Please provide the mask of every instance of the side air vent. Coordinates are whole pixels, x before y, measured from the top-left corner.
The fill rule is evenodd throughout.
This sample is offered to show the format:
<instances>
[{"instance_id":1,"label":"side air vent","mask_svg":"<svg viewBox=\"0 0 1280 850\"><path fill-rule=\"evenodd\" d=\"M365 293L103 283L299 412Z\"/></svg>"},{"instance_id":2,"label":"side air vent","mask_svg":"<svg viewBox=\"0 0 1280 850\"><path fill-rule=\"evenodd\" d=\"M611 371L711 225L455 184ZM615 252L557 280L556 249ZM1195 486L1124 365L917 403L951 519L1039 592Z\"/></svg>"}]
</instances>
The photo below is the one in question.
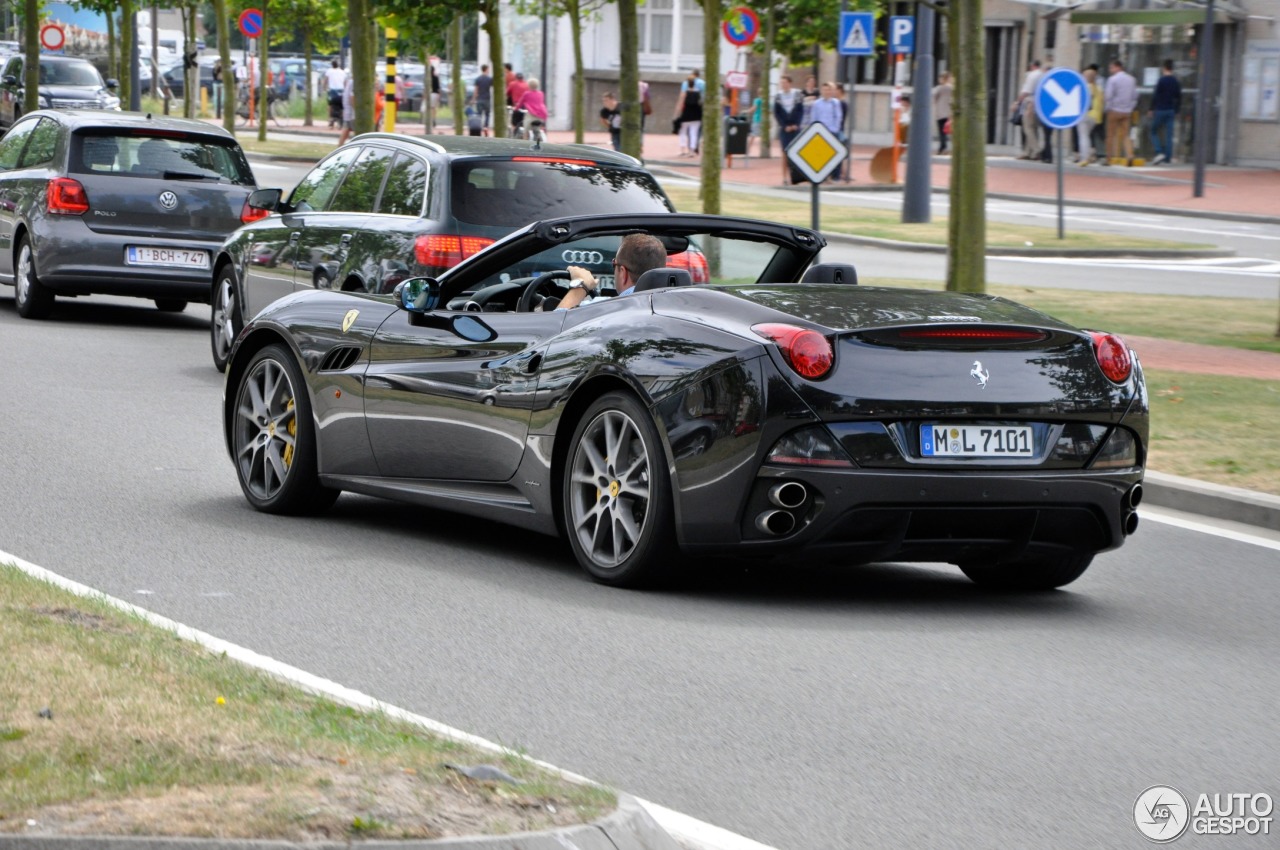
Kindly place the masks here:
<instances>
[{"instance_id":1,"label":"side air vent","mask_svg":"<svg viewBox=\"0 0 1280 850\"><path fill-rule=\"evenodd\" d=\"M319 368L319 372L336 371L342 371L348 368L359 358L361 351L360 346L337 346L326 355Z\"/></svg>"}]
</instances>

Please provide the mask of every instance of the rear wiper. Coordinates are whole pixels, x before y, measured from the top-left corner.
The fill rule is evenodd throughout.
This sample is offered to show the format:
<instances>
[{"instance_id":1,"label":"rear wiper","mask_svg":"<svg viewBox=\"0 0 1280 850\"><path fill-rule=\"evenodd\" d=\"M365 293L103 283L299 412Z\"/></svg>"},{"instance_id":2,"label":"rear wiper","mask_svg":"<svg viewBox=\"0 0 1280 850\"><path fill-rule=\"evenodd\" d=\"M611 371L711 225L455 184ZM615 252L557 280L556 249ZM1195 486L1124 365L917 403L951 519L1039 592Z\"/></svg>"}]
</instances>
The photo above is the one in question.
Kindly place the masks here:
<instances>
[{"instance_id":1,"label":"rear wiper","mask_svg":"<svg viewBox=\"0 0 1280 850\"><path fill-rule=\"evenodd\" d=\"M216 182L220 182L222 178L217 175L211 175L204 173L177 171L163 171L163 179L188 180L210 180Z\"/></svg>"}]
</instances>

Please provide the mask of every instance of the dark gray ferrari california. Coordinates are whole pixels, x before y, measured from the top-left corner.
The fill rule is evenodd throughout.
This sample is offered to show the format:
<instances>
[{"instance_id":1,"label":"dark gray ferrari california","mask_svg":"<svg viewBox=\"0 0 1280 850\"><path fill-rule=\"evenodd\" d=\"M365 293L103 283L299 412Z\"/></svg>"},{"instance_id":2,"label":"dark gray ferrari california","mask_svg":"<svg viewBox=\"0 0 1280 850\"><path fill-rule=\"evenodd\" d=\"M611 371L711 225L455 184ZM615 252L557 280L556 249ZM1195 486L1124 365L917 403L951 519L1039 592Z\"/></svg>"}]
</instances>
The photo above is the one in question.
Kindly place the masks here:
<instances>
[{"instance_id":1,"label":"dark gray ferrari california","mask_svg":"<svg viewBox=\"0 0 1280 850\"><path fill-rule=\"evenodd\" d=\"M679 567L678 552L764 557L805 551L853 564L884 560L953 562L979 584L1022 589L1058 588L1081 576L1096 553L1117 547L1136 529L1148 435L1148 402L1140 364L1124 343L1112 334L1075 328L1029 308L992 296L861 286L852 266L814 263L825 240L804 228L717 216L660 214L566 218L532 224L434 278L405 280L392 297L329 291L303 291L270 304L239 333L228 365L222 425L242 490L255 509L287 515L323 511L345 490L463 512L567 538L580 564L595 580L616 585L646 584ZM633 293L600 298L571 310L552 309L566 284L564 271L541 272L549 261L594 250L614 254L622 237L635 232L653 233L676 258L694 250L705 259L709 284L693 285L687 268L656 269L641 276Z\"/></svg>"}]
</instances>

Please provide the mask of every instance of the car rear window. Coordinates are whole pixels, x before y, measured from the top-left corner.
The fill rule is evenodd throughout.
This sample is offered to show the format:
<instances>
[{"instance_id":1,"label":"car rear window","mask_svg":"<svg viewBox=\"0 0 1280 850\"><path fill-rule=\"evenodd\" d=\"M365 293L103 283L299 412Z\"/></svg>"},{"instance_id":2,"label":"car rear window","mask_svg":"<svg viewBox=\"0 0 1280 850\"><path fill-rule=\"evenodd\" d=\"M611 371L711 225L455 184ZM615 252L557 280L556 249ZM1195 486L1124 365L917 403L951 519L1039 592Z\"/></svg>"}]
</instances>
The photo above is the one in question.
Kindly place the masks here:
<instances>
[{"instance_id":1,"label":"car rear window","mask_svg":"<svg viewBox=\"0 0 1280 850\"><path fill-rule=\"evenodd\" d=\"M256 183L242 151L234 141L174 133L161 135L140 133L103 131L74 134L72 138L70 168L73 173L88 174L107 174L165 180L205 180L252 186Z\"/></svg>"},{"instance_id":2,"label":"car rear window","mask_svg":"<svg viewBox=\"0 0 1280 850\"><path fill-rule=\"evenodd\" d=\"M453 215L463 223L516 228L547 218L624 213L656 213L673 211L670 203L648 172L595 165L580 165L555 161L479 160L458 160L453 163L451 198Z\"/></svg>"},{"instance_id":3,"label":"car rear window","mask_svg":"<svg viewBox=\"0 0 1280 850\"><path fill-rule=\"evenodd\" d=\"M38 66L39 84L44 85L84 86L103 87L103 82L101 76L94 66L88 62L49 62L41 61Z\"/></svg>"}]
</instances>

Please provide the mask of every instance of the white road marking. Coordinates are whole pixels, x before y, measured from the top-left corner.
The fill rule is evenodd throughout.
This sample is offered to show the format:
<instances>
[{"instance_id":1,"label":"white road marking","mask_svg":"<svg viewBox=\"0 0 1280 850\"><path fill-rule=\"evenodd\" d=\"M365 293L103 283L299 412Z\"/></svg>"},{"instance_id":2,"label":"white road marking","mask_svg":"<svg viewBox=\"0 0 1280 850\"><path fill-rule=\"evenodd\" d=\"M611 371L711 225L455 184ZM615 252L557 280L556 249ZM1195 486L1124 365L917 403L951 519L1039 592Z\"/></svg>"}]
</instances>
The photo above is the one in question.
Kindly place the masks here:
<instances>
[{"instance_id":1,"label":"white road marking","mask_svg":"<svg viewBox=\"0 0 1280 850\"><path fill-rule=\"evenodd\" d=\"M254 160L250 160L251 167L255 170L264 170L268 171L273 170L286 170L294 166L289 166Z\"/></svg>"},{"instance_id":2,"label":"white road marking","mask_svg":"<svg viewBox=\"0 0 1280 850\"><path fill-rule=\"evenodd\" d=\"M310 692L362 710L379 712L415 725L441 737L468 744L495 754L520 758L573 782L589 785L600 784L585 777L509 749L496 743L378 700L371 696L203 632L92 588L0 550L0 564L12 564L25 573L84 598L94 599L204 647L215 654L223 654ZM695 850L775 850L766 845L651 802L637 798L659 824L679 842Z\"/></svg>"},{"instance_id":3,"label":"white road marking","mask_svg":"<svg viewBox=\"0 0 1280 850\"><path fill-rule=\"evenodd\" d=\"M1069 265L1106 268L1128 268L1151 271L1198 272L1256 277L1273 277L1280 274L1280 262L1259 258L1202 258L1172 261L1156 261L1143 259L1127 258L1033 257L989 254L988 258L1002 261L1038 264Z\"/></svg>"},{"instance_id":4,"label":"white road marking","mask_svg":"<svg viewBox=\"0 0 1280 850\"><path fill-rule=\"evenodd\" d=\"M1280 541L1270 539L1231 528L1218 527L1213 525L1162 512L1159 508L1154 508L1145 506L1138 512L1141 520L1149 520L1197 532L1211 535L1247 544L1280 551Z\"/></svg>"}]
</instances>

